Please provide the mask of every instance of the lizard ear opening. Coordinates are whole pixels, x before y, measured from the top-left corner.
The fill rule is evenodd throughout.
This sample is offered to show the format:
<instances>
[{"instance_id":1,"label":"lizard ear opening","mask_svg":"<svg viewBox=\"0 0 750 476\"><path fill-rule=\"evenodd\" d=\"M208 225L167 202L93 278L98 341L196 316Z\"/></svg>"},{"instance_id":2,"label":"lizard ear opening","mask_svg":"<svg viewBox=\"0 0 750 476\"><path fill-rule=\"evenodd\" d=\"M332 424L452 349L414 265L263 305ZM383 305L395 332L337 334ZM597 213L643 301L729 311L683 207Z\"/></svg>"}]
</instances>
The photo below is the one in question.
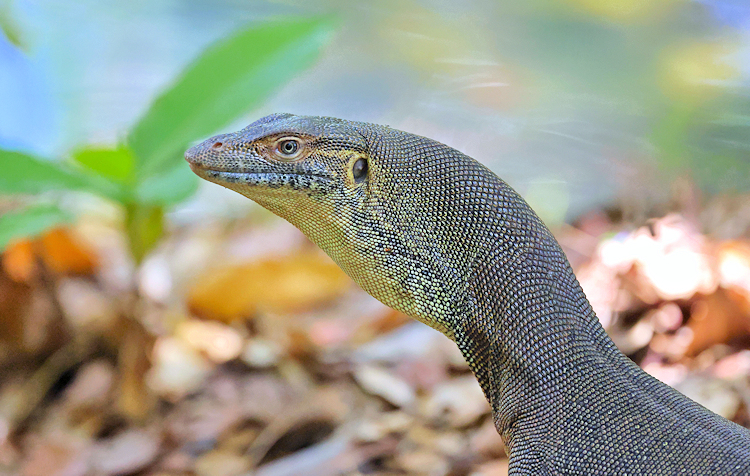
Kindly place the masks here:
<instances>
[{"instance_id":1,"label":"lizard ear opening","mask_svg":"<svg viewBox=\"0 0 750 476\"><path fill-rule=\"evenodd\" d=\"M366 179L368 171L368 164L366 158L361 157L355 161L352 167L352 171L353 177L356 183L361 183Z\"/></svg>"}]
</instances>

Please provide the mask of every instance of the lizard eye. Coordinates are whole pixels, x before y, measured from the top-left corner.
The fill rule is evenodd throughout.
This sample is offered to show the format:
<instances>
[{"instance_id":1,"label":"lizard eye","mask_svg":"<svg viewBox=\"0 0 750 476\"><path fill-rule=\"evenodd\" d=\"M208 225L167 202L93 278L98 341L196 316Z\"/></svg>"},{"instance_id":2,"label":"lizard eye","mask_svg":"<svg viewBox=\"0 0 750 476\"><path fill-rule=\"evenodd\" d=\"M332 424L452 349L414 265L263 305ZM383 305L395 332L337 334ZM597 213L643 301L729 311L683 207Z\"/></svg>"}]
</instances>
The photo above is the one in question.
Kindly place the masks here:
<instances>
[{"instance_id":1,"label":"lizard eye","mask_svg":"<svg viewBox=\"0 0 750 476\"><path fill-rule=\"evenodd\" d=\"M352 170L353 176L356 182L362 182L366 178L368 170L368 165L366 159L360 158L352 165Z\"/></svg>"},{"instance_id":2,"label":"lizard eye","mask_svg":"<svg viewBox=\"0 0 750 476\"><path fill-rule=\"evenodd\" d=\"M283 138L276 143L275 152L282 157L287 159L296 157L300 151L301 147L300 141L296 139L292 138Z\"/></svg>"}]
</instances>

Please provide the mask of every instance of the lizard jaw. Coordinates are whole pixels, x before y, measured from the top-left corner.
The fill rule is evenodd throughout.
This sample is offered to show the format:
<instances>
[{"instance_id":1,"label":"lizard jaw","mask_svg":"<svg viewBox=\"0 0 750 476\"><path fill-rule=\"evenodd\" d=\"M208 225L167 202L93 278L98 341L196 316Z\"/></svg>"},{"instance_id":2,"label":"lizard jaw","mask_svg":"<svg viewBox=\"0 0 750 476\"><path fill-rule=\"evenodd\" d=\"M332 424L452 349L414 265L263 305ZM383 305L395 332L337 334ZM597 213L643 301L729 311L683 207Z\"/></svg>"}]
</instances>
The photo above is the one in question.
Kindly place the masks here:
<instances>
[{"instance_id":1,"label":"lizard jaw","mask_svg":"<svg viewBox=\"0 0 750 476\"><path fill-rule=\"evenodd\" d=\"M241 187L278 189L282 188L301 191L318 191L325 188L332 183L332 179L327 176L296 173L264 172L239 171L235 172L206 168L191 162L190 166L194 173L200 177L231 189L236 189Z\"/></svg>"}]
</instances>

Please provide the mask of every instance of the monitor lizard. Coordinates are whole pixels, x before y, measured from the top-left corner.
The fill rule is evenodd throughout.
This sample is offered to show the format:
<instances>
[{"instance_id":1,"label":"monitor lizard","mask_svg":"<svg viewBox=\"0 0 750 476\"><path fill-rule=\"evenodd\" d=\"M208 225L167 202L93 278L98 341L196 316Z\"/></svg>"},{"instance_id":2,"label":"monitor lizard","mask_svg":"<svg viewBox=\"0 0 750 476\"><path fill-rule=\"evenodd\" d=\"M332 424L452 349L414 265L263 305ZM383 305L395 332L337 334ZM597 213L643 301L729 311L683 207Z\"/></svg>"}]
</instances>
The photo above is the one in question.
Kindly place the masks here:
<instances>
[{"instance_id":1,"label":"monitor lizard","mask_svg":"<svg viewBox=\"0 0 750 476\"><path fill-rule=\"evenodd\" d=\"M242 194L292 223L320 247L365 290L379 300L444 333L457 344L484 391L509 456L509 473L515 475L750 475L750 431L715 414L644 372L615 347L599 322L556 239L519 194L482 164L454 149L433 140L383 126L334 118L274 114L256 121L240 131L213 137L187 150L186 158L196 175Z\"/></svg>"}]
</instances>

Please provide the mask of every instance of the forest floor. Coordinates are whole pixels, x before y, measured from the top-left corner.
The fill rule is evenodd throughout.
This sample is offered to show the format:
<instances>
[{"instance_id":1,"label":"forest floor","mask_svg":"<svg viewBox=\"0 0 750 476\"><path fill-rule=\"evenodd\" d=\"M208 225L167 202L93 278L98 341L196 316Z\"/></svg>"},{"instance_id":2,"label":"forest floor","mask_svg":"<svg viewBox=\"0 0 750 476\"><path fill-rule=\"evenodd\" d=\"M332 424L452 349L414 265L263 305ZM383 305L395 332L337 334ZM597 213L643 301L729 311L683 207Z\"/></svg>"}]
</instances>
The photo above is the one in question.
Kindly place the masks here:
<instances>
[{"instance_id":1,"label":"forest floor","mask_svg":"<svg viewBox=\"0 0 750 476\"><path fill-rule=\"evenodd\" d=\"M170 237L137 268L129 258L118 222L84 217L72 228L51 230L33 241L16 242L3 253L0 274L0 474L31 476L138 475L258 476L366 474L421 475L501 475L507 473L507 460L483 394L454 344L437 332L383 306L361 290L290 224L258 217L233 223L207 223L171 230ZM724 197L702 202L691 197L663 210L637 214L620 209L594 211L555 231L601 321L619 347L648 372L728 419L750 426L750 196Z\"/></svg>"}]
</instances>

